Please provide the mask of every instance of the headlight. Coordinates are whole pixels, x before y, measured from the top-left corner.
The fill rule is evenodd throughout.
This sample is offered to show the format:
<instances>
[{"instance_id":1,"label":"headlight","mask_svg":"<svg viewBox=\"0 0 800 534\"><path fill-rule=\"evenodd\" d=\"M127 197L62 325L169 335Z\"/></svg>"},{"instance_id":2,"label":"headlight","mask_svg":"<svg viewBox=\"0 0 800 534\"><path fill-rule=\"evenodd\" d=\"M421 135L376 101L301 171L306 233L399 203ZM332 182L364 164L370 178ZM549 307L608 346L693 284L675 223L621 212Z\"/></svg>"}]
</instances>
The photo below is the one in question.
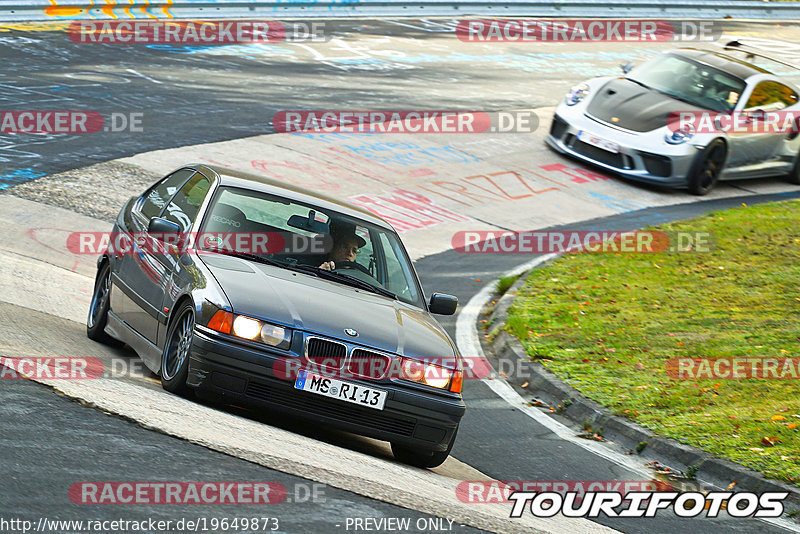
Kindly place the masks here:
<instances>
[{"instance_id":1,"label":"headlight","mask_svg":"<svg viewBox=\"0 0 800 534\"><path fill-rule=\"evenodd\" d=\"M684 128L669 132L665 134L665 141L670 144L676 145L684 143L691 139L694 135L694 130L690 127L684 127Z\"/></svg>"},{"instance_id":2,"label":"headlight","mask_svg":"<svg viewBox=\"0 0 800 534\"><path fill-rule=\"evenodd\" d=\"M257 320L244 316L236 316L233 322L233 335L247 339L254 340L259 335L261 328L261 323Z\"/></svg>"},{"instance_id":3,"label":"headlight","mask_svg":"<svg viewBox=\"0 0 800 534\"><path fill-rule=\"evenodd\" d=\"M571 106L578 104L581 101L589 94L590 88L586 83L582 83L573 87L570 92L565 95L565 101L566 105Z\"/></svg>"},{"instance_id":4,"label":"headlight","mask_svg":"<svg viewBox=\"0 0 800 534\"><path fill-rule=\"evenodd\" d=\"M402 358L402 377L407 380L441 389L448 389L453 392L460 393L462 384L462 372L453 370L440 366L409 358Z\"/></svg>"},{"instance_id":5,"label":"headlight","mask_svg":"<svg viewBox=\"0 0 800 534\"><path fill-rule=\"evenodd\" d=\"M290 331L282 327L264 323L260 332L261 341L266 344L273 346L285 346L288 348L291 338Z\"/></svg>"},{"instance_id":6,"label":"headlight","mask_svg":"<svg viewBox=\"0 0 800 534\"><path fill-rule=\"evenodd\" d=\"M234 314L223 310L218 310L209 322L207 326L213 330L241 338L259 342L283 349L288 349L291 344L291 330L246 316Z\"/></svg>"}]
</instances>

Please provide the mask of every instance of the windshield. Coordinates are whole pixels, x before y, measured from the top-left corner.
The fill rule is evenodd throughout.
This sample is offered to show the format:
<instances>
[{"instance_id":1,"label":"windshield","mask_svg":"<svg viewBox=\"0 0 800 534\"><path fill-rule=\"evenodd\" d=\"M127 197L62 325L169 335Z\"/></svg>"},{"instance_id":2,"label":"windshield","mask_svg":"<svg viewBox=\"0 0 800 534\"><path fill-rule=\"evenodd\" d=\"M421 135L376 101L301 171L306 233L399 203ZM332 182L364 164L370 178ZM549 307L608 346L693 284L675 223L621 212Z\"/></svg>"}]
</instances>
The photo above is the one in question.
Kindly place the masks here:
<instances>
[{"instance_id":1,"label":"windshield","mask_svg":"<svg viewBox=\"0 0 800 534\"><path fill-rule=\"evenodd\" d=\"M205 215L197 247L204 250L239 254L244 258L299 271L339 283L365 289L424 308L421 292L409 259L396 233L361 220L317 207L294 202L284 198L232 187L221 187Z\"/></svg>"},{"instance_id":2,"label":"windshield","mask_svg":"<svg viewBox=\"0 0 800 534\"><path fill-rule=\"evenodd\" d=\"M745 81L722 71L677 55L668 54L656 58L643 64L631 71L627 78L637 83L698 107L715 111L732 111L745 88Z\"/></svg>"}]
</instances>

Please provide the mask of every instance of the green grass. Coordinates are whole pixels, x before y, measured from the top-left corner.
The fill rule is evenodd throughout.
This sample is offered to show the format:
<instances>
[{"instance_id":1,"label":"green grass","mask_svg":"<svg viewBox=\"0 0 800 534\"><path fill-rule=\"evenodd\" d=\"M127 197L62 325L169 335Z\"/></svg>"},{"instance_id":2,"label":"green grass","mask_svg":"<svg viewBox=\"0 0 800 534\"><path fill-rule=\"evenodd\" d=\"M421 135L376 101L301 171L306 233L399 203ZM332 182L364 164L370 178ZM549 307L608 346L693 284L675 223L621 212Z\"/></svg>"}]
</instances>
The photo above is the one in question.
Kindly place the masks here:
<instances>
[{"instance_id":1,"label":"green grass","mask_svg":"<svg viewBox=\"0 0 800 534\"><path fill-rule=\"evenodd\" d=\"M550 266L533 271L517 295L504 328L519 338L531 358L538 360L586 396L664 436L672 437L771 476L800 486L800 380L677 380L666 375L665 362L674 357L800 357L800 202L792 201L727 210L694 220L661 226L660 230L711 231L716 245L711 252L643 254L574 254L563 257ZM774 437L780 440L773 447L761 440Z\"/></svg>"},{"instance_id":2,"label":"green grass","mask_svg":"<svg viewBox=\"0 0 800 534\"><path fill-rule=\"evenodd\" d=\"M520 275L513 275L511 276L506 276L499 278L496 284L495 289L497 293L501 294L505 294L512 285L516 282Z\"/></svg>"}]
</instances>

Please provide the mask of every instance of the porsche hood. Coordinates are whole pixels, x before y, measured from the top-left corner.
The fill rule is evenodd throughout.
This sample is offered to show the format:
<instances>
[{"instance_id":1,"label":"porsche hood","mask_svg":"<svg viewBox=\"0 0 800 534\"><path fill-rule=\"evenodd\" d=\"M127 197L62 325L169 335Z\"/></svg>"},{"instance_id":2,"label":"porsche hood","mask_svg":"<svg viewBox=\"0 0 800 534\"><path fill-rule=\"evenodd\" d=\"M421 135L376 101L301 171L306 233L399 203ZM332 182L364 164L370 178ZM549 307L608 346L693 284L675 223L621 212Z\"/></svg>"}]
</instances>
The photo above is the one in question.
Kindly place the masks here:
<instances>
[{"instance_id":1,"label":"porsche hood","mask_svg":"<svg viewBox=\"0 0 800 534\"><path fill-rule=\"evenodd\" d=\"M589 116L610 124L629 130L639 132L651 131L666 126L669 114L673 112L686 111L703 111L703 109L672 98L655 90L646 88L625 78L618 78L609 81L597 91L595 95L590 95L591 100L588 104L586 112Z\"/></svg>"}]
</instances>

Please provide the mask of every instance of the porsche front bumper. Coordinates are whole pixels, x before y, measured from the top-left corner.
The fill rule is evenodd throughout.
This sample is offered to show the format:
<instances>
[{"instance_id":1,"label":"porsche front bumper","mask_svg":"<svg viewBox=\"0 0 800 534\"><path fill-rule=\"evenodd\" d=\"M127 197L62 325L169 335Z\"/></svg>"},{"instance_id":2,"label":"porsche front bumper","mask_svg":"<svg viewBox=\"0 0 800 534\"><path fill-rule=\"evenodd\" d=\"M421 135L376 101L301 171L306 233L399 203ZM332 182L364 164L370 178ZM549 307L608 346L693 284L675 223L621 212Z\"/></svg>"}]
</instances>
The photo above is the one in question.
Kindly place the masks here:
<instances>
[{"instance_id":1,"label":"porsche front bumper","mask_svg":"<svg viewBox=\"0 0 800 534\"><path fill-rule=\"evenodd\" d=\"M550 131L546 138L547 144L557 151L576 158L621 176L638 181L670 187L686 187L687 177L699 149L692 144L672 145L666 143L659 132L635 132L611 126L595 119L582 112L574 112L561 104L554 115ZM613 152L579 140L579 132L585 132L595 137L616 145L618 152ZM563 115L558 113L563 110Z\"/></svg>"}]
</instances>

